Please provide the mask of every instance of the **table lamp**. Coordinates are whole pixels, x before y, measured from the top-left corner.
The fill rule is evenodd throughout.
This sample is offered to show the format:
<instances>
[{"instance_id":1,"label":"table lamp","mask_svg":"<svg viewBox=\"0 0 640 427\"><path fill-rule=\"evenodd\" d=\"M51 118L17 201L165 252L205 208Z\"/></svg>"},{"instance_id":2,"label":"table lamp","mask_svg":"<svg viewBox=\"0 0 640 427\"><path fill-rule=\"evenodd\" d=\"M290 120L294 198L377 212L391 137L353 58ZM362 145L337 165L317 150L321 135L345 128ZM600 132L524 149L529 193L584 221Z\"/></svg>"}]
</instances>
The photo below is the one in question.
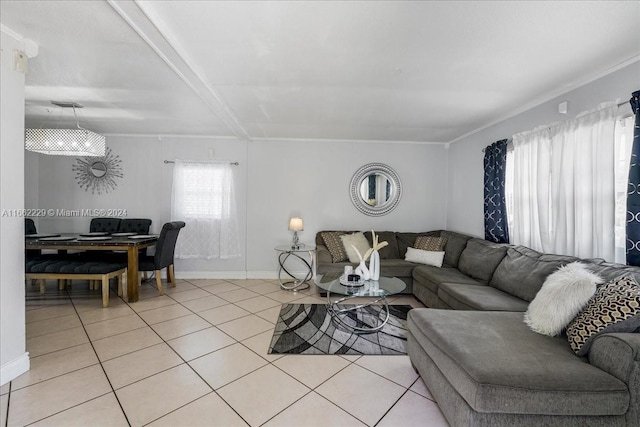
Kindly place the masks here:
<instances>
[{"instance_id":1,"label":"table lamp","mask_svg":"<svg viewBox=\"0 0 640 427\"><path fill-rule=\"evenodd\" d=\"M303 231L303 222L302 218L296 217L292 217L290 220L288 229L294 231L292 245L292 249L298 249L302 246L297 242L299 242L298 231Z\"/></svg>"}]
</instances>

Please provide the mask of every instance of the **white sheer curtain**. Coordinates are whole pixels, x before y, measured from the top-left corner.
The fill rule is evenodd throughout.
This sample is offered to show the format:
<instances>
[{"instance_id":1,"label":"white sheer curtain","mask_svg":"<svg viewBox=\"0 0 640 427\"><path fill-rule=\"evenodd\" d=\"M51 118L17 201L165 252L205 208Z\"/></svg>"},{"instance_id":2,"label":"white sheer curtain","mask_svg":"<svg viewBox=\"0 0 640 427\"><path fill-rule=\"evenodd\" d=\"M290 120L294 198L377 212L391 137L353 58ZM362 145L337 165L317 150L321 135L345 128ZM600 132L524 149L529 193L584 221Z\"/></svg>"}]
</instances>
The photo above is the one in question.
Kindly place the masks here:
<instances>
[{"instance_id":1,"label":"white sheer curtain","mask_svg":"<svg viewBox=\"0 0 640 427\"><path fill-rule=\"evenodd\" d=\"M238 237L233 175L229 162L193 162L176 160L174 167L172 193L172 205L171 216L172 220L180 220L186 222L186 227L181 230L175 249L175 257L180 259L195 258L209 259L214 258L228 259L241 256Z\"/></svg>"},{"instance_id":2,"label":"white sheer curtain","mask_svg":"<svg viewBox=\"0 0 640 427\"><path fill-rule=\"evenodd\" d=\"M634 123L635 118L629 107L628 116L619 118L616 122L615 132L616 146L615 160L616 164L616 183L615 191L616 195L615 244L615 262L619 263L626 264L626 254L627 238L626 234L627 214L627 199L629 176L629 168L633 143Z\"/></svg>"},{"instance_id":3,"label":"white sheer curtain","mask_svg":"<svg viewBox=\"0 0 640 427\"><path fill-rule=\"evenodd\" d=\"M545 252L572 255L583 258L598 257L611 261L615 259L614 229L615 225L614 163L615 121L616 105L610 105L580 115L573 120L513 135L514 153L513 224L509 224L512 235L512 243L524 245Z\"/></svg>"},{"instance_id":4,"label":"white sheer curtain","mask_svg":"<svg viewBox=\"0 0 640 427\"><path fill-rule=\"evenodd\" d=\"M549 233L551 208L550 203L550 184L551 144L548 126L521 133L513 136L513 199L512 204L513 208L512 221L509 225L511 243L523 245L535 249L541 250L550 245Z\"/></svg>"}]
</instances>

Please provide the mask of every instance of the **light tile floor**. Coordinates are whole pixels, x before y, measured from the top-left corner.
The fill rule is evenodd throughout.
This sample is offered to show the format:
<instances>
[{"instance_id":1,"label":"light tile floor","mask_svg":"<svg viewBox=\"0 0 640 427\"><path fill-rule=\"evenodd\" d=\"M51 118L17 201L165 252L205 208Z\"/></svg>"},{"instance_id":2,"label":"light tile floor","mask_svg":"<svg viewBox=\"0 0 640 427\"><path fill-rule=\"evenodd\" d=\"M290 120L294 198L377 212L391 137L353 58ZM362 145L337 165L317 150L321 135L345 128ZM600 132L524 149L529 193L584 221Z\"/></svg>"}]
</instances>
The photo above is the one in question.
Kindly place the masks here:
<instances>
[{"instance_id":1,"label":"light tile floor","mask_svg":"<svg viewBox=\"0 0 640 427\"><path fill-rule=\"evenodd\" d=\"M31 359L31 370L0 389L1 426L213 426L448 426L424 383L414 371L407 356L332 356L270 355L267 351L282 302L325 303L314 287L300 292L281 291L275 280L249 280L180 280L175 288L165 287L166 295L160 297L151 283L144 283L140 289L140 301L130 304L112 293L109 308L103 310L99 292L89 291L86 282L79 281L66 291L57 291L57 283L49 281L45 296L40 296L38 286L27 285L26 320L27 346ZM391 298L392 303L422 306L413 296Z\"/></svg>"}]
</instances>

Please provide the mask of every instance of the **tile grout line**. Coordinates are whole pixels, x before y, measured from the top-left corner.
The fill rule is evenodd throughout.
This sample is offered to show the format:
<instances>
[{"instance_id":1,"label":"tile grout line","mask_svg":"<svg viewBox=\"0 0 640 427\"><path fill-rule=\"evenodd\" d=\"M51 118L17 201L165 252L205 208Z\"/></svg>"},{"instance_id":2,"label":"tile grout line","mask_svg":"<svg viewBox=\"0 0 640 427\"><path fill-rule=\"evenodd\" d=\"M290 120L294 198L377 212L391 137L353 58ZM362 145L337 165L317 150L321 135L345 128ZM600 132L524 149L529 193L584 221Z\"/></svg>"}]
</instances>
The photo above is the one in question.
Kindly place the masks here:
<instances>
[{"instance_id":1,"label":"tile grout line","mask_svg":"<svg viewBox=\"0 0 640 427\"><path fill-rule=\"evenodd\" d=\"M366 423L348 411L329 400L324 396L318 393L317 389L331 379L338 375L352 364L356 364L358 367L363 368L368 372L373 373L382 378L388 380L404 389L403 393L400 396L386 411L374 425L378 425L388 414L393 408L407 393L410 389L419 379L414 380L408 388L367 368L356 363L361 358L359 357L354 360L351 360L344 358L348 363L342 368L324 380L316 386L310 387L303 383L292 375L275 364L280 358L271 361L263 357L254 350L248 347L248 345L242 341L244 341L265 333L268 331L263 331L239 340L229 335L217 327L232 321L253 315L266 321L271 324L273 324L271 321L257 314L258 313L274 309L279 306L278 305L257 311L245 309L237 304L254 298L264 297L274 301L280 305L295 303L301 299L318 297L317 295L309 293L299 293L297 298L287 302L282 302L268 296L268 294L261 294L253 291L249 288L232 282L222 281L222 283L230 283L241 288L241 289L232 290L226 292L233 292L245 289L257 294L248 298L247 298L232 302L224 299L217 294L212 293L208 290L186 280L184 281L196 287L192 290L200 289L223 300L229 305L239 308L248 312L248 314L235 319L229 320L215 325L211 323L206 319L202 317L199 313L207 310L201 310L200 312L196 312L186 306L180 301L173 299L172 294L167 294L166 296L177 304L188 311L190 314L186 314L170 319L155 323L152 325L143 318L141 314L147 311L154 310L159 310L168 307L173 306L173 304L140 311L133 310L133 313L137 314L144 324L158 336L162 343L166 344L179 358L185 364L211 389L211 391L191 401L186 403L159 417L154 420L149 421L150 424L184 407L213 393L217 396L241 419L248 424L247 420L239 414L233 406L228 402L192 367L190 363L203 357L207 356L236 344L239 344L252 353L256 355L262 360L266 362L265 364L217 388L220 389L229 385L269 365L271 365L284 374L293 379L305 387L308 391L281 410L259 425L264 425L290 408L290 407L311 394L311 393L315 393L323 399L343 412L353 417L357 420L366 424ZM197 357L188 361L181 356L165 339L156 332L153 326L181 318L186 316L190 316L192 314L205 321L205 323L215 328L225 335L233 339L233 343ZM117 395L113 386L107 375L103 365L103 361L98 356L98 360L105 375L117 400ZM156 373L127 385L128 386L137 382L141 381L150 377L169 370L175 368L175 366ZM78 310L72 298L71 303L79 319L80 316ZM118 398L118 402L129 425L131 424ZM84 323L80 318L81 324L87 336L89 336ZM97 353L93 345L93 341L89 338L89 342L92 346L92 347L97 357ZM196 331L176 337L177 338L193 334L200 331ZM416 392L413 393L428 400L432 400ZM121 299L126 305L131 308L131 305L122 298ZM131 331L127 331L115 335L109 336L112 337ZM125 355L120 355L108 360L112 360ZM10 389L9 394L13 391L10 384ZM90 400L93 400L105 395L102 395ZM272 292L273 293L281 292L279 290ZM198 298L183 302L193 301ZM153 345L145 347L146 348L153 347ZM265 281L265 284L271 282ZM104 337L103 340L110 337ZM130 354L134 352L130 352L125 354ZM281 355L282 358L287 355ZM8 410L7 412L7 421L8 419ZM206 285L209 286L216 286L215 285ZM209 297L201 297L205 299ZM135 330L143 328L143 327L135 329ZM106 319L107 321L112 319ZM339 357L341 355L335 355ZM53 415L49 415L47 418ZM67 410L72 408L67 408Z\"/></svg>"},{"instance_id":2,"label":"tile grout line","mask_svg":"<svg viewBox=\"0 0 640 427\"><path fill-rule=\"evenodd\" d=\"M68 372L30 385L18 390L25 389L32 385L39 384L52 379L57 378L72 372L77 372L80 370L88 368L100 364L102 370L110 386L112 391L100 395L88 400L79 403L70 407L48 415L46 417L36 420L29 424L29 425L46 419L56 415L62 413L89 402L105 396L111 393L113 393L118 403L129 426L131 425L123 409L108 377L93 346L86 330L81 322L84 331L98 360L98 363L79 369ZM79 320L80 320L79 312L77 310L70 294L65 290L70 304ZM8 415L10 408L8 405L7 410L7 416L6 425L8 425ZM62 350L86 344L86 342L75 346L68 347ZM47 355L54 352L46 353ZM11 398L9 395L9 402Z\"/></svg>"},{"instance_id":3,"label":"tile grout line","mask_svg":"<svg viewBox=\"0 0 640 427\"><path fill-rule=\"evenodd\" d=\"M8 427L8 423L11 407L10 407L13 384L13 380L9 382L9 390L7 394L8 394L7 409L5 423L5 427ZM71 302L71 298L67 294L64 298L68 300L68 302ZM52 319L58 317L62 317L60 316L55 316L50 319ZM60 306L63 304L57 304L54 306ZM26 320L25 322L25 334L26 332ZM28 301L25 301L25 306L27 302ZM50 308L48 307L43 307L46 308ZM48 320L46 319L41 319L44 320ZM26 343L26 339L25 337L25 341ZM75 307L74 310L75 312ZM51 414L54 415L56 414Z\"/></svg>"},{"instance_id":4,"label":"tile grout line","mask_svg":"<svg viewBox=\"0 0 640 427\"><path fill-rule=\"evenodd\" d=\"M309 394L313 392L315 393L335 406L364 424L368 425L365 421L330 400L316 390L331 379L338 375L341 372L347 369L350 365L354 365L367 371L404 389L403 393L400 396L385 412L381 417L374 425L378 424L410 389L410 388L420 377L413 381L408 388L403 385L382 375L356 363L360 359L365 355L358 355L360 356L352 361L346 359L349 363L332 375L313 388L307 386L299 380L287 372L282 369L273 362L270 362L273 366L300 383L310 389L309 393L306 393L298 399L265 422L265 424L287 409L291 406ZM359 335L353 332L351 336ZM294 303L292 302L286 303L288 304Z\"/></svg>"},{"instance_id":5,"label":"tile grout line","mask_svg":"<svg viewBox=\"0 0 640 427\"><path fill-rule=\"evenodd\" d=\"M74 302L72 298L70 298L72 306L76 312L80 321L81 321L82 327L87 337L96 357L105 376L108 382L113 394L116 399L126 421L130 427L131 427L131 423L126 413L111 381L97 352L93 343L93 341L89 335L84 324L81 319ZM122 299L120 296L117 297ZM117 292L114 293L117 295Z\"/></svg>"},{"instance_id":6,"label":"tile grout line","mask_svg":"<svg viewBox=\"0 0 640 427\"><path fill-rule=\"evenodd\" d=\"M7 410L4 425L3 427L8 427L8 423L10 407L11 400L12 386L12 381L10 381L9 384L9 389L7 395L8 395L7 400Z\"/></svg>"},{"instance_id":7,"label":"tile grout line","mask_svg":"<svg viewBox=\"0 0 640 427\"><path fill-rule=\"evenodd\" d=\"M241 345L248 350L266 362L266 364L259 367L249 372L248 372L241 376L229 382L218 388L219 389L220 389L234 383L247 376L265 367L266 366L271 365L275 368L284 373L298 382L308 389L309 389L309 391L299 398L280 411L268 420L265 421L265 423L282 412L286 410L292 405L294 404L305 396L313 392L314 390L304 384L297 379L281 369L271 361L268 360L264 358L260 355L256 353L253 349L249 348L243 341L255 337L267 331L263 331L242 340L238 340L232 337L230 338L234 339L235 343L231 345L233 345L237 344ZM247 424L250 425L246 419L240 415L232 405L224 399L224 397L219 394L205 379L201 377L189 363L190 362L186 362L186 364L190 366L203 381L212 388L213 392ZM231 346L227 346L222 348L221 348L212 352L205 354L196 358L191 361L193 361L214 353L218 351ZM220 323L221 324L230 323L228 322L242 318L247 317L250 315L256 315L255 313L251 312L248 309L249 314L245 316L244 316L224 322ZM226 300L225 301L229 302L230 305L233 305L242 309L245 310L245 309L241 307L236 305L235 302L230 302ZM279 302L281 307L285 303L274 300L274 301ZM266 295L259 294L258 296L265 296L266 298ZM187 405L193 402L190 402L184 405L183 406L183 407ZM217 325L212 325L213 327L217 327ZM238 302L245 301L243 300L239 300ZM177 303L182 305L181 303L176 301ZM273 293L278 292L277 290ZM237 284L233 283L231 283L235 285ZM340 408L341 409L344 411L344 409ZM260 311L264 311L266 310L262 310ZM176 408L176 410L178 409L180 408ZM167 415L169 414L165 414L165 416ZM193 313L196 314L197 316L197 313ZM347 364L345 367L348 366ZM260 424L263 425L264 423ZM245 289L247 288L242 288ZM305 297L300 297L303 298ZM278 306L273 306L276 307ZM202 310L205 311L207 310ZM275 328L275 323L274 326ZM280 359L275 359L278 360Z\"/></svg>"},{"instance_id":8,"label":"tile grout line","mask_svg":"<svg viewBox=\"0 0 640 427\"><path fill-rule=\"evenodd\" d=\"M184 363L187 366L212 390L210 392L184 404L181 406L151 421L145 425L152 423L210 394L214 393L237 415L248 425L250 425L245 418L240 415L214 388L190 365L189 361L185 359L161 336L155 331L151 325L146 322L143 318L139 316L144 323L161 339L163 343L167 345ZM196 360L207 355L231 346L240 342L228 335L206 320L181 303L175 300L168 295L166 295L175 302L199 317L224 334L233 339L236 343L225 346L206 354L197 357L191 360ZM159 373L157 373L139 380L127 385L127 386L151 377ZM162 371L165 372L176 367L172 367ZM186 336L199 331L196 331L189 334L181 335ZM135 313L139 315L138 312Z\"/></svg>"},{"instance_id":9,"label":"tile grout line","mask_svg":"<svg viewBox=\"0 0 640 427\"><path fill-rule=\"evenodd\" d=\"M288 409L293 405L308 395L312 393L316 394L331 404L360 421L366 424L356 416L333 402L320 393L315 390L343 371L353 363L356 361L349 361L349 363L339 370L324 380L316 386L312 388L303 383L299 380L290 374L279 367L273 361L269 363L274 366L274 367L293 379L309 389L309 391L283 409L260 425L264 425L277 416Z\"/></svg>"},{"instance_id":10,"label":"tile grout line","mask_svg":"<svg viewBox=\"0 0 640 427\"><path fill-rule=\"evenodd\" d=\"M410 390L407 388L399 397L385 412L380 418L379 420L374 423L373 427L376 427L389 413L398 403Z\"/></svg>"},{"instance_id":11,"label":"tile grout line","mask_svg":"<svg viewBox=\"0 0 640 427\"><path fill-rule=\"evenodd\" d=\"M191 366L187 360L182 357L166 340L155 331L151 325L146 322L146 320L141 317L138 312L135 312L140 318L162 341L165 344L182 360L184 364L206 384L211 390L211 391L191 401L187 402L183 405L155 419L150 421L146 425L156 421L208 395L214 393L248 425L250 425L223 397L219 395L213 387ZM174 366L129 384L126 387L149 378L162 372L165 372L176 367ZM182 306L196 315L198 314L194 312L169 296L169 295L164 294L178 304ZM231 345L222 347L216 351L226 348L234 344L229 344ZM238 341L234 338L229 336L231 338L237 343ZM224 331L219 331L228 336ZM215 324L210 326L215 328ZM198 357L198 358L206 356L204 355ZM189 333L182 336L190 335ZM128 306L130 304L125 301ZM211 323L207 321L207 323ZM210 352L209 354L214 352Z\"/></svg>"}]
</instances>

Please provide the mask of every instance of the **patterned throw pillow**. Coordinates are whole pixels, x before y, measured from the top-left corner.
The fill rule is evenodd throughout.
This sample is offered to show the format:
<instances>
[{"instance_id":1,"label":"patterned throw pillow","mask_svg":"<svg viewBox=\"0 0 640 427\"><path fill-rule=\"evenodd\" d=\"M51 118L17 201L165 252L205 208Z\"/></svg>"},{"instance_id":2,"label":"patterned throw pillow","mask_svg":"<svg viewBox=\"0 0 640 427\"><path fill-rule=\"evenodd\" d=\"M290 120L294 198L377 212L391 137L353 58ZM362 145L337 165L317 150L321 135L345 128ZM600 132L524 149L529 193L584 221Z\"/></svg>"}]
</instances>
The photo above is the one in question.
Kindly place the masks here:
<instances>
[{"instance_id":1,"label":"patterned throw pillow","mask_svg":"<svg viewBox=\"0 0 640 427\"><path fill-rule=\"evenodd\" d=\"M582 356L587 354L594 338L599 334L613 332L632 332L640 326L640 286L633 278L623 277L607 283L599 287L584 309L574 318L567 328L567 336L571 347L577 355Z\"/></svg>"},{"instance_id":2,"label":"patterned throw pillow","mask_svg":"<svg viewBox=\"0 0 640 427\"><path fill-rule=\"evenodd\" d=\"M321 236L325 244L331 255L333 263L342 262L348 259L344 246L340 238L343 232L322 232Z\"/></svg>"},{"instance_id":3,"label":"patterned throw pillow","mask_svg":"<svg viewBox=\"0 0 640 427\"><path fill-rule=\"evenodd\" d=\"M446 238L444 237L422 236L418 236L414 244L414 248L429 251L443 251L446 243Z\"/></svg>"}]
</instances>

